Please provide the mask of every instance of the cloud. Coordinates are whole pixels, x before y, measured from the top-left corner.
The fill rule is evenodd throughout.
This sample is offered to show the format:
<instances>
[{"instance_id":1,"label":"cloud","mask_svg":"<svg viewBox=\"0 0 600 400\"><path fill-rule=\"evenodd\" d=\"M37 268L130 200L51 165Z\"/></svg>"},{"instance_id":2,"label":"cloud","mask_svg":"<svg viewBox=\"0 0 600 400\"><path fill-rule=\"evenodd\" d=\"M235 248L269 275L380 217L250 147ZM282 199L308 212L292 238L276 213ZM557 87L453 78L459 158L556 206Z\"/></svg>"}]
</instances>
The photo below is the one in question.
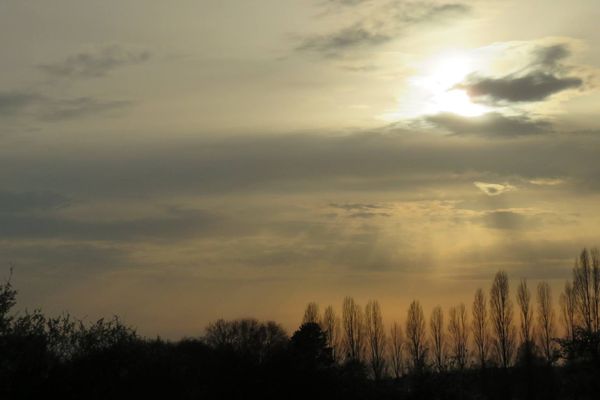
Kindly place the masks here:
<instances>
[{"instance_id":1,"label":"cloud","mask_svg":"<svg viewBox=\"0 0 600 400\"><path fill-rule=\"evenodd\" d=\"M466 90L470 97L479 102L488 103L508 103L537 102L545 100L553 95L566 90L581 88L585 81L579 76L566 76L570 69L561 62L571 54L567 44L557 44L547 46L538 46L532 51L530 64L523 70L500 77L482 77L475 74L468 77L465 81L455 87Z\"/></svg>"},{"instance_id":2,"label":"cloud","mask_svg":"<svg viewBox=\"0 0 600 400\"><path fill-rule=\"evenodd\" d=\"M331 4L339 6L355 6L367 3L371 1L372 0L327 0L327 4Z\"/></svg>"},{"instance_id":3,"label":"cloud","mask_svg":"<svg viewBox=\"0 0 600 400\"><path fill-rule=\"evenodd\" d=\"M532 209L501 209L484 212L481 216L473 218L474 222L479 223L488 228L500 230L517 230L522 231L539 230L548 225L558 225L563 227L574 222L573 220L552 212L548 212Z\"/></svg>"},{"instance_id":4,"label":"cloud","mask_svg":"<svg viewBox=\"0 0 600 400\"><path fill-rule=\"evenodd\" d=\"M377 46L393 40L402 35L407 28L414 26L448 19L466 14L470 10L467 5L456 3L443 4L397 1L392 1L386 3L369 13L369 17L362 17L351 24L328 33L308 36L303 39L296 49L300 51L306 51L315 52L328 57L336 56L347 51ZM349 5L356 5L366 3L363 1L343 2Z\"/></svg>"},{"instance_id":5,"label":"cloud","mask_svg":"<svg viewBox=\"0 0 600 400\"><path fill-rule=\"evenodd\" d=\"M8 93L0 93L0 117L11 118L26 116L43 121L60 121L100 115L109 115L127 108L134 104L130 101L122 100L103 100L92 97L62 98L53 97L37 93L15 92Z\"/></svg>"},{"instance_id":6,"label":"cloud","mask_svg":"<svg viewBox=\"0 0 600 400\"><path fill-rule=\"evenodd\" d=\"M565 183L565 180L557 178L538 178L540 179L535 179L529 180L529 183L540 186L555 186L560 185Z\"/></svg>"},{"instance_id":7,"label":"cloud","mask_svg":"<svg viewBox=\"0 0 600 400\"><path fill-rule=\"evenodd\" d=\"M336 32L324 35L315 36L305 39L301 45L297 49L303 51L313 51L323 53L329 55L333 55L346 49L367 46L375 46L389 41L393 38L387 32L377 32L364 26L360 22L351 26L346 27Z\"/></svg>"},{"instance_id":8,"label":"cloud","mask_svg":"<svg viewBox=\"0 0 600 400\"><path fill-rule=\"evenodd\" d=\"M43 64L38 66L41 70L52 76L59 77L69 77L90 78L103 77L113 70L123 66L139 64L147 61L150 57L150 53L145 50L133 50L124 48L119 45L114 45L97 48L91 51L82 52L69 56L61 62L47 64Z\"/></svg>"},{"instance_id":9,"label":"cloud","mask_svg":"<svg viewBox=\"0 0 600 400\"><path fill-rule=\"evenodd\" d=\"M361 203L347 203L343 204L331 203L330 206L332 207L341 209L347 211L364 211L375 210L380 209L385 207L377 204Z\"/></svg>"},{"instance_id":10,"label":"cloud","mask_svg":"<svg viewBox=\"0 0 600 400\"><path fill-rule=\"evenodd\" d=\"M561 78L551 74L536 71L522 76L509 75L499 78L480 78L476 76L470 78L467 82L456 86L459 88L465 89L469 95L476 100L480 101L484 98L492 102L535 102L545 100L550 96L559 92L569 89L580 88L583 84L583 79L576 77L567 77Z\"/></svg>"},{"instance_id":11,"label":"cloud","mask_svg":"<svg viewBox=\"0 0 600 400\"><path fill-rule=\"evenodd\" d=\"M531 63L531 67L536 68L541 68L548 71L555 72L562 72L567 68L560 62L569 57L571 53L569 46L563 43L561 43L557 44L542 46L537 46L533 51L533 59Z\"/></svg>"},{"instance_id":12,"label":"cloud","mask_svg":"<svg viewBox=\"0 0 600 400\"><path fill-rule=\"evenodd\" d=\"M109 101L101 100L90 97L81 97L70 99L52 99L46 102L45 107L40 112L39 118L48 121L59 121L93 116L110 114L127 108L132 105L132 101L121 101L117 100Z\"/></svg>"},{"instance_id":13,"label":"cloud","mask_svg":"<svg viewBox=\"0 0 600 400\"><path fill-rule=\"evenodd\" d=\"M368 212L364 211L362 212L357 212L350 214L350 218L368 218L366 219L377 217L390 217L393 215L389 213L375 212Z\"/></svg>"},{"instance_id":14,"label":"cloud","mask_svg":"<svg viewBox=\"0 0 600 400\"><path fill-rule=\"evenodd\" d=\"M346 211L349 218L361 218L368 219L376 217L390 217L393 215L390 213L380 211L388 208L380 204L360 203L349 203L341 204L333 203L329 206L336 208Z\"/></svg>"},{"instance_id":15,"label":"cloud","mask_svg":"<svg viewBox=\"0 0 600 400\"><path fill-rule=\"evenodd\" d=\"M20 192L0 191L0 214L36 210L40 210L57 209L66 207L71 204L71 200L67 197L57 193L49 191L41 192Z\"/></svg>"},{"instance_id":16,"label":"cloud","mask_svg":"<svg viewBox=\"0 0 600 400\"><path fill-rule=\"evenodd\" d=\"M493 211L485 213L481 220L481 221L486 227L495 229L510 230L520 230L526 228L531 228L538 225L539 221L533 219L523 214L511 211Z\"/></svg>"},{"instance_id":17,"label":"cloud","mask_svg":"<svg viewBox=\"0 0 600 400\"><path fill-rule=\"evenodd\" d=\"M122 268L133 263L125 249L112 245L88 243L33 243L29 242L21 243L13 243L5 242L0 244L0 259L7 260L15 264L19 277L23 273L33 273L46 275L67 270L69 274L79 275L84 271L100 269L105 270ZM19 266L26 266L29 271L20 271Z\"/></svg>"},{"instance_id":18,"label":"cloud","mask_svg":"<svg viewBox=\"0 0 600 400\"><path fill-rule=\"evenodd\" d=\"M78 150L53 147L53 152L41 151L51 145L50 138L40 139L38 150L21 153L10 147L0 148L0 178L6 189L20 187L29 182L35 183L29 190L47 190L66 193L78 198L86 197L109 198L114 196L205 195L240 193L296 193L333 190L343 193L354 191L390 191L412 193L458 184L472 186L474 182L502 182L517 176L526 180L562 178L568 181L571 188L589 185L589 190L598 190L600 169L595 152L599 145L600 134L560 134L511 137L498 141L479 136L441 135L437 132L423 133L370 131L356 134L253 135L216 139L196 137L180 138L164 135L162 139L144 142L125 137L119 139L119 152L110 143L90 145L80 144Z\"/></svg>"},{"instance_id":19,"label":"cloud","mask_svg":"<svg viewBox=\"0 0 600 400\"><path fill-rule=\"evenodd\" d=\"M548 121L542 120L534 120L524 115L518 116L506 116L497 112L491 112L480 116L474 117L465 117L450 113L443 113L426 117L425 119L457 135L470 134L474 134L483 135L491 137L510 137L524 135L537 134L551 131L551 125Z\"/></svg>"},{"instance_id":20,"label":"cloud","mask_svg":"<svg viewBox=\"0 0 600 400\"><path fill-rule=\"evenodd\" d=\"M218 223L219 219L215 214L202 210L190 210L174 208L163 210L162 215L156 215L126 220L122 218L110 220L92 218L80 219L62 215L31 213L12 213L0 214L0 238L8 239L23 238L31 239L54 238L101 241L116 241L169 240L203 234L214 228Z\"/></svg>"},{"instance_id":21,"label":"cloud","mask_svg":"<svg viewBox=\"0 0 600 400\"><path fill-rule=\"evenodd\" d=\"M40 101L40 96L32 93L18 92L0 92L0 116L12 116L21 113L31 106Z\"/></svg>"},{"instance_id":22,"label":"cloud","mask_svg":"<svg viewBox=\"0 0 600 400\"><path fill-rule=\"evenodd\" d=\"M490 196L496 196L507 192L516 190L516 187L509 184L500 184L480 182L474 182L474 185L479 189L486 194Z\"/></svg>"}]
</instances>

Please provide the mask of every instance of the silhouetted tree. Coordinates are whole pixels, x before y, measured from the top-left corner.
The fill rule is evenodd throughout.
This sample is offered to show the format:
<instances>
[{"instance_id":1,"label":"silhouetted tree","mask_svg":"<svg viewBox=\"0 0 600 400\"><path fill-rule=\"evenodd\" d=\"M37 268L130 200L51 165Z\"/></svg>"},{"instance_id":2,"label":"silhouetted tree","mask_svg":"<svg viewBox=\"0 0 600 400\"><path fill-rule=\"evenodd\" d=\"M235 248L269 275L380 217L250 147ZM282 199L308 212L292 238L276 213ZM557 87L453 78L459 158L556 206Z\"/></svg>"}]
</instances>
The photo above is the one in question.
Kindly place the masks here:
<instances>
[{"instance_id":1,"label":"silhouetted tree","mask_svg":"<svg viewBox=\"0 0 600 400\"><path fill-rule=\"evenodd\" d=\"M449 318L448 329L450 341L451 355L454 362L460 370L464 369L468 360L468 329L467 314L465 305L461 303L458 307L451 307L449 313Z\"/></svg>"},{"instance_id":2,"label":"silhouetted tree","mask_svg":"<svg viewBox=\"0 0 600 400\"><path fill-rule=\"evenodd\" d=\"M354 299L350 297L345 297L343 304L342 316L343 340L343 345L346 356L347 359L360 362L363 362L365 331L363 314L360 307L355 303Z\"/></svg>"},{"instance_id":3,"label":"silhouetted tree","mask_svg":"<svg viewBox=\"0 0 600 400\"><path fill-rule=\"evenodd\" d=\"M574 340L575 324L575 311L576 307L575 302L576 302L574 293L571 282L567 281L564 286L564 290L561 294L559 300L561 312L561 319L565 332L565 336L570 340Z\"/></svg>"},{"instance_id":4,"label":"silhouetted tree","mask_svg":"<svg viewBox=\"0 0 600 400\"><path fill-rule=\"evenodd\" d=\"M537 330L539 339L538 342L544 357L548 363L552 363L555 357L554 354L554 346L553 339L555 335L555 317L554 310L552 306L552 302L551 289L547 282L540 282L537 288L538 320L538 326Z\"/></svg>"},{"instance_id":5,"label":"silhouetted tree","mask_svg":"<svg viewBox=\"0 0 600 400\"><path fill-rule=\"evenodd\" d=\"M311 323L315 323L319 324L321 322L319 308L318 304L315 302L311 302L309 303L308 303L303 317L302 324Z\"/></svg>"},{"instance_id":6,"label":"silhouetted tree","mask_svg":"<svg viewBox=\"0 0 600 400\"><path fill-rule=\"evenodd\" d=\"M476 349L478 362L481 368L485 368L486 363L488 356L490 341L488 322L488 316L485 295L482 289L477 289L473 302L472 313L472 327L473 337Z\"/></svg>"},{"instance_id":7,"label":"silhouetted tree","mask_svg":"<svg viewBox=\"0 0 600 400\"><path fill-rule=\"evenodd\" d=\"M332 349L332 356L335 362L338 358L339 347L340 325L340 321L331 305L325 309L321 323L321 326L324 331L326 335L328 347Z\"/></svg>"},{"instance_id":8,"label":"silhouetted tree","mask_svg":"<svg viewBox=\"0 0 600 400\"><path fill-rule=\"evenodd\" d=\"M272 321L262 323L255 319L240 319L232 321L225 321L221 319L208 325L205 331L204 340L207 344L214 348L228 348L246 356L260 363L270 354L272 350L282 347L287 343L288 339L287 335L280 325Z\"/></svg>"},{"instance_id":9,"label":"silhouetted tree","mask_svg":"<svg viewBox=\"0 0 600 400\"><path fill-rule=\"evenodd\" d=\"M591 256L587 249L584 248L575 263L573 270L573 289L575 301L576 319L576 323L589 334L599 330L599 320L600 316L598 315L600 299L600 276L598 254L597 250L593 251Z\"/></svg>"},{"instance_id":10,"label":"silhouetted tree","mask_svg":"<svg viewBox=\"0 0 600 400\"><path fill-rule=\"evenodd\" d=\"M380 380L383 376L386 368L385 357L385 350L387 342L380 305L377 301L369 301L366 306L365 315L367 341L369 352L369 360L373 375L376 380Z\"/></svg>"},{"instance_id":11,"label":"silhouetted tree","mask_svg":"<svg viewBox=\"0 0 600 400\"><path fill-rule=\"evenodd\" d=\"M11 322L13 318L8 314L12 308L16 303L16 297L17 291L12 288L11 282L12 272L12 268L11 268L9 276L4 283L0 284L0 334L7 332Z\"/></svg>"},{"instance_id":12,"label":"silhouetted tree","mask_svg":"<svg viewBox=\"0 0 600 400\"><path fill-rule=\"evenodd\" d=\"M402 329L400 325L396 322L394 322L390 330L390 344L389 348L390 354L390 362L395 378L399 379L402 375L404 366L404 359L403 355L404 349L404 338Z\"/></svg>"},{"instance_id":13,"label":"silhouetted tree","mask_svg":"<svg viewBox=\"0 0 600 400\"><path fill-rule=\"evenodd\" d=\"M313 322L309 322L301 325L299 329L294 333L290 341L291 348L293 352L295 360L301 364L300 367L305 370L315 370L315 369L329 366L333 363L333 359L331 355L331 349L327 344L327 340L326 335L321 328L319 324Z\"/></svg>"},{"instance_id":14,"label":"silhouetted tree","mask_svg":"<svg viewBox=\"0 0 600 400\"><path fill-rule=\"evenodd\" d=\"M433 310L430 319L430 332L434 366L438 372L445 370L446 364L446 345L444 325L444 320L442 308L440 306L436 306Z\"/></svg>"},{"instance_id":15,"label":"silhouetted tree","mask_svg":"<svg viewBox=\"0 0 600 400\"><path fill-rule=\"evenodd\" d=\"M532 321L531 294L529 288L528 288L526 279L522 279L517 290L517 302L519 306L520 323L521 321L520 329L521 343L528 345L532 342Z\"/></svg>"},{"instance_id":16,"label":"silhouetted tree","mask_svg":"<svg viewBox=\"0 0 600 400\"><path fill-rule=\"evenodd\" d=\"M493 340L497 358L500 364L504 368L508 368L511 363L514 351L515 341L515 329L513 325L513 309L512 302L509 295L509 284L507 274L503 271L499 271L495 276L490 293L490 305L492 325L494 334Z\"/></svg>"},{"instance_id":17,"label":"silhouetted tree","mask_svg":"<svg viewBox=\"0 0 600 400\"><path fill-rule=\"evenodd\" d=\"M426 340L425 321L423 311L420 304L417 300L413 300L408 309L406 324L406 332L408 344L408 351L411 359L413 371L418 372L422 371L425 366L425 361L427 349L426 344Z\"/></svg>"}]
</instances>

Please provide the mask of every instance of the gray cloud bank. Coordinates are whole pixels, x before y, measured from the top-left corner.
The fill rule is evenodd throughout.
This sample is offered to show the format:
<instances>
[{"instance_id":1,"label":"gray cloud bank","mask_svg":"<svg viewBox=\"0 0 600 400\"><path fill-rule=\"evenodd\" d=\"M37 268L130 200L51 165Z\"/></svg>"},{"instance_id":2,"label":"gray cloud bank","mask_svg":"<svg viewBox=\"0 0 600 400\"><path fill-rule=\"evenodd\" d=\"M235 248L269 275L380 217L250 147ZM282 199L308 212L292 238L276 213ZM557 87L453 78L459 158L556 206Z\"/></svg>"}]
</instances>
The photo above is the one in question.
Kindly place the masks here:
<instances>
[{"instance_id":1,"label":"gray cloud bank","mask_svg":"<svg viewBox=\"0 0 600 400\"><path fill-rule=\"evenodd\" d=\"M470 187L475 180L489 182L486 176L521 176L528 179L553 179L568 172L573 175L571 182L596 182L600 172L595 153L600 136L593 134L551 134L516 137L501 141L491 141L484 137L443 136L399 131L371 132L338 136L325 134L317 135L248 136L218 140L184 138L143 142L122 139L116 151L113 146L88 148L84 146L76 151L52 147L50 152L15 153L6 148L0 150L0 176L8 187L34 183L38 189L67 193L75 192L91 196L177 194L208 194L324 190L394 190L411 189L446 182L449 175L468 180Z\"/></svg>"}]
</instances>

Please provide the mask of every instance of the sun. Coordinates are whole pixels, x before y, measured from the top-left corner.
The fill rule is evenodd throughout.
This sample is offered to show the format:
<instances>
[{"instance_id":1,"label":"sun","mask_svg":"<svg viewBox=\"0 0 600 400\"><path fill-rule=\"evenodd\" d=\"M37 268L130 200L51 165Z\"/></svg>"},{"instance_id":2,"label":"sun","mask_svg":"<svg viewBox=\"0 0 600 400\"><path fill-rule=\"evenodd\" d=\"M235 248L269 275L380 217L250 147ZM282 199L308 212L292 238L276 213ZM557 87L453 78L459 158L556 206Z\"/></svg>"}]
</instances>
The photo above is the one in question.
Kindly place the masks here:
<instances>
[{"instance_id":1,"label":"sun","mask_svg":"<svg viewBox=\"0 0 600 400\"><path fill-rule=\"evenodd\" d=\"M486 67L489 63L484 56L472 51L448 50L418 62L413 66L418 73L404 81L408 83L397 97L396 107L377 117L388 122L395 122L405 119L419 118L423 116L444 113L450 113L465 117L477 117L492 111L490 107L485 105L474 103L467 92L457 86L471 74Z\"/></svg>"},{"instance_id":2,"label":"sun","mask_svg":"<svg viewBox=\"0 0 600 400\"><path fill-rule=\"evenodd\" d=\"M452 113L467 117L472 117L479 116L489 111L488 107L480 104L473 103L466 91L457 88L456 85L463 81L470 74L474 71L473 60L464 54L444 54L429 60L425 68L425 74L413 79L412 83L422 90L424 95L424 107L423 114L436 114L445 112Z\"/></svg>"}]
</instances>

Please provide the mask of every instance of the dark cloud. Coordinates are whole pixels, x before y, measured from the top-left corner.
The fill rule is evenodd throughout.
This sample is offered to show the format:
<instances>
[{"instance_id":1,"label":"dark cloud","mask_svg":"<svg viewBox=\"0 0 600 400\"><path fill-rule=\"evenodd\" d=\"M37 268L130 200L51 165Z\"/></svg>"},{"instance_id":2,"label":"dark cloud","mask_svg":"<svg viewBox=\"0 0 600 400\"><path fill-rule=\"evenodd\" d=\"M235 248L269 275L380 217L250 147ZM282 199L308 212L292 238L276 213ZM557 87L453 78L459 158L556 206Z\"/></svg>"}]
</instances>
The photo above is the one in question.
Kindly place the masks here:
<instances>
[{"instance_id":1,"label":"dark cloud","mask_svg":"<svg viewBox=\"0 0 600 400\"><path fill-rule=\"evenodd\" d=\"M100 115L104 116L114 114L127 108L134 104L130 101L118 100L103 100L91 97L65 98L57 98L35 93L14 92L10 93L0 93L0 117L17 117L25 115L38 120L47 121L59 121Z\"/></svg>"},{"instance_id":2,"label":"dark cloud","mask_svg":"<svg viewBox=\"0 0 600 400\"><path fill-rule=\"evenodd\" d=\"M72 99L56 99L46 102L44 109L40 110L39 118L46 121L57 121L81 118L86 117L109 114L124 110L132 105L132 101L124 101L120 100L106 101L97 99L90 97L81 97Z\"/></svg>"},{"instance_id":3,"label":"dark cloud","mask_svg":"<svg viewBox=\"0 0 600 400\"><path fill-rule=\"evenodd\" d=\"M562 78L554 75L542 72L534 72L521 76L509 75L499 78L480 78L476 76L472 77L465 83L456 86L466 90L470 96L476 100L483 98L491 102L530 102L541 101L556 93L569 89L580 88L583 84L583 79L576 77L566 77Z\"/></svg>"},{"instance_id":4,"label":"dark cloud","mask_svg":"<svg viewBox=\"0 0 600 400\"><path fill-rule=\"evenodd\" d=\"M297 50L316 52L326 56L335 56L348 50L377 46L397 38L409 27L447 19L465 14L469 11L469 7L463 4L454 3L450 4L420 3L400 1L391 1L378 8L367 18L362 18L348 26L326 34L307 36L297 48ZM346 4L356 5L364 2L360 1L351 1Z\"/></svg>"},{"instance_id":5,"label":"dark cloud","mask_svg":"<svg viewBox=\"0 0 600 400\"><path fill-rule=\"evenodd\" d=\"M482 135L492 137L510 137L524 135L537 134L551 131L552 127L548 121L540 120L533 120L526 116L506 116L496 112L492 112L476 117L464 117L459 115L448 113L439 114L426 117L426 120L457 135L472 134Z\"/></svg>"},{"instance_id":6,"label":"dark cloud","mask_svg":"<svg viewBox=\"0 0 600 400\"><path fill-rule=\"evenodd\" d=\"M35 213L21 214L14 213L0 214L0 238L55 239L93 240L98 241L172 240L206 233L217 226L219 218L212 213L200 210L185 210L170 208L161 215L128 220L121 218L114 220L86 219L76 219L60 215L39 214Z\"/></svg>"},{"instance_id":7,"label":"dark cloud","mask_svg":"<svg viewBox=\"0 0 600 400\"><path fill-rule=\"evenodd\" d=\"M0 178L6 189L30 185L29 190L48 190L69 194L77 198L116 198L135 196L211 195L238 193L308 193L321 190L334 190L339 192L380 190L413 193L460 183L475 191L474 182L505 182L507 176L539 179L561 177L569 182L564 189L585 184L599 188L600 164L596 163L600 134L560 134L509 136L504 140L488 140L484 135L493 125L475 122L475 128L462 120L457 120L469 131L483 135L442 135L438 133L378 132L344 135L313 134L299 135L252 135L210 140L197 137L177 138L165 135L161 139L141 140L131 137L120 137L118 145L77 142L66 148L51 143L49 139L39 141L39 150L22 153L6 147L0 149ZM460 126L451 126L458 132Z\"/></svg>"},{"instance_id":8,"label":"dark cloud","mask_svg":"<svg viewBox=\"0 0 600 400\"><path fill-rule=\"evenodd\" d=\"M532 67L540 67L549 71L561 71L566 68L561 63L561 61L569 57L571 52L567 44L555 44L554 45L544 46L540 46L535 49L533 53L534 57L532 63L531 62Z\"/></svg>"},{"instance_id":9,"label":"dark cloud","mask_svg":"<svg viewBox=\"0 0 600 400\"><path fill-rule=\"evenodd\" d=\"M389 213L374 212L370 212L364 211L362 212L356 212L349 215L350 218L368 218L366 219L377 217L390 217L393 215Z\"/></svg>"},{"instance_id":10,"label":"dark cloud","mask_svg":"<svg viewBox=\"0 0 600 400\"><path fill-rule=\"evenodd\" d=\"M60 194L48 191L44 192L18 192L0 191L0 214L6 213L21 212L35 210L43 210L63 208L71 204L71 199Z\"/></svg>"},{"instance_id":11,"label":"dark cloud","mask_svg":"<svg viewBox=\"0 0 600 400\"><path fill-rule=\"evenodd\" d=\"M36 94L20 92L0 92L0 116L10 116L14 115L19 114L29 107L34 104L40 100L40 96Z\"/></svg>"},{"instance_id":12,"label":"dark cloud","mask_svg":"<svg viewBox=\"0 0 600 400\"><path fill-rule=\"evenodd\" d=\"M497 210L487 211L482 215L474 218L473 221L491 229L504 230L521 231L536 230L551 225L565 226L571 224L576 223L572 216L562 216L554 213L546 212L536 212L528 210L514 210L510 209L506 210Z\"/></svg>"},{"instance_id":13,"label":"dark cloud","mask_svg":"<svg viewBox=\"0 0 600 400\"><path fill-rule=\"evenodd\" d=\"M71 274L76 274L100 268L104 270L124 267L131 264L128 252L116 246L90 243L65 243L61 244L53 243L9 243L5 242L0 245L0 259L9 261L14 264L19 278L22 272L20 266L26 266L29 271L32 267L37 275L42 274L46 275L67 270Z\"/></svg>"},{"instance_id":14,"label":"dark cloud","mask_svg":"<svg viewBox=\"0 0 600 400\"><path fill-rule=\"evenodd\" d=\"M539 46L532 52L530 65L523 71L496 78L492 77L483 77L475 75L468 77L466 81L458 85L457 88L465 89L472 98L476 101L487 103L499 103L506 102L513 103L542 101L555 94L567 90L583 87L584 81L581 77L573 76L565 76L570 69L561 62L571 54L567 44L558 44L548 46Z\"/></svg>"},{"instance_id":15,"label":"dark cloud","mask_svg":"<svg viewBox=\"0 0 600 400\"><path fill-rule=\"evenodd\" d=\"M393 215L391 213L381 212L382 209L386 209L387 208L379 204L361 203L349 203L341 204L333 203L329 206L335 208L348 212L348 217L353 218L363 218L367 219L377 217L390 217Z\"/></svg>"},{"instance_id":16,"label":"dark cloud","mask_svg":"<svg viewBox=\"0 0 600 400\"><path fill-rule=\"evenodd\" d=\"M385 207L377 204L359 203L347 203L343 204L331 203L330 206L334 208L338 208L347 211L364 211L375 210L380 209Z\"/></svg>"},{"instance_id":17,"label":"dark cloud","mask_svg":"<svg viewBox=\"0 0 600 400\"><path fill-rule=\"evenodd\" d=\"M381 44L389 41L393 38L388 33L382 32L376 32L366 27L359 23L344 28L339 31L325 35L315 36L305 39L301 45L296 49L304 51L306 50L320 52L325 54L332 55L349 48L367 46L367 47Z\"/></svg>"},{"instance_id":18,"label":"dark cloud","mask_svg":"<svg viewBox=\"0 0 600 400\"><path fill-rule=\"evenodd\" d=\"M484 226L495 229L510 230L521 230L526 228L530 229L539 226L540 222L538 219L512 211L493 211L487 213L480 219Z\"/></svg>"},{"instance_id":19,"label":"dark cloud","mask_svg":"<svg viewBox=\"0 0 600 400\"><path fill-rule=\"evenodd\" d=\"M111 71L122 66L138 64L147 61L150 57L150 52L143 50L130 50L118 45L114 45L97 49L93 51L88 51L69 56L64 60L60 62L40 65L39 68L50 75L58 77L76 77L91 78L104 76Z\"/></svg>"}]
</instances>

